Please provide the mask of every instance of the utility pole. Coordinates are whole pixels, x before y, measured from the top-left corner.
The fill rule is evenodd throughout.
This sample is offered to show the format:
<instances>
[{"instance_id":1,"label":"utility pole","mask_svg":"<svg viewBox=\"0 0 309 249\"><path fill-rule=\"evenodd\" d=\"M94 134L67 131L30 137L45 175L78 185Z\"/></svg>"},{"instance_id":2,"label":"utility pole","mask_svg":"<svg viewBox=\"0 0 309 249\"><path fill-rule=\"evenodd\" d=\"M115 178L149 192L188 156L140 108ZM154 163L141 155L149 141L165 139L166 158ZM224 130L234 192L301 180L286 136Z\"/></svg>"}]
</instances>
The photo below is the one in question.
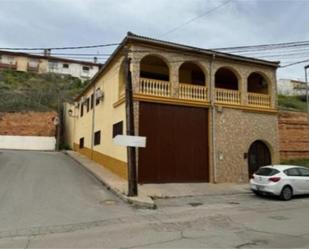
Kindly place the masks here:
<instances>
[{"instance_id":1,"label":"utility pole","mask_svg":"<svg viewBox=\"0 0 309 249\"><path fill-rule=\"evenodd\" d=\"M125 57L125 92L126 114L126 131L127 135L135 136L134 135L134 122L133 101L132 78L131 76L130 67L131 60L128 56L128 51L126 48ZM128 170L128 196L137 196L138 194L137 180L136 163L136 148L134 147L128 146L127 148Z\"/></svg>"},{"instance_id":2,"label":"utility pole","mask_svg":"<svg viewBox=\"0 0 309 249\"><path fill-rule=\"evenodd\" d=\"M305 73L306 90L306 99L307 109L308 121L309 123L309 97L308 93L309 95L308 82L307 70L309 67L309 65L308 65L304 67Z\"/></svg>"}]
</instances>

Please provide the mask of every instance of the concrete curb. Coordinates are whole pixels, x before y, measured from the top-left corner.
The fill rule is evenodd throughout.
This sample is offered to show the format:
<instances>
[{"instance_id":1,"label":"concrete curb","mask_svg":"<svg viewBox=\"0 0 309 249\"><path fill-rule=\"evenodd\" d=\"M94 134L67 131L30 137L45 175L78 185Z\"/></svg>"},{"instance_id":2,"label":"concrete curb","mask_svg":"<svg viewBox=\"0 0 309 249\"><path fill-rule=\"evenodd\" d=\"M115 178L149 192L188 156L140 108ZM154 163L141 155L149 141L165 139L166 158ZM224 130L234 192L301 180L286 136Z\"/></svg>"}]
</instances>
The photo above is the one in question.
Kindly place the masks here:
<instances>
[{"instance_id":1,"label":"concrete curb","mask_svg":"<svg viewBox=\"0 0 309 249\"><path fill-rule=\"evenodd\" d=\"M156 209L156 206L153 200L153 199L148 196L143 194L139 194L139 196L133 197L128 197L125 192L116 186L115 186L109 181L105 178L96 171L94 170L83 162L81 161L87 160L91 161L92 165L96 163L94 162L82 155L78 155L78 157L80 157L84 160L81 160L73 155L73 152L67 151L62 151L64 154L68 156L80 165L100 181L105 187L116 195L121 199L126 202L136 207L141 208ZM97 167L101 167L103 166L99 166Z\"/></svg>"}]
</instances>

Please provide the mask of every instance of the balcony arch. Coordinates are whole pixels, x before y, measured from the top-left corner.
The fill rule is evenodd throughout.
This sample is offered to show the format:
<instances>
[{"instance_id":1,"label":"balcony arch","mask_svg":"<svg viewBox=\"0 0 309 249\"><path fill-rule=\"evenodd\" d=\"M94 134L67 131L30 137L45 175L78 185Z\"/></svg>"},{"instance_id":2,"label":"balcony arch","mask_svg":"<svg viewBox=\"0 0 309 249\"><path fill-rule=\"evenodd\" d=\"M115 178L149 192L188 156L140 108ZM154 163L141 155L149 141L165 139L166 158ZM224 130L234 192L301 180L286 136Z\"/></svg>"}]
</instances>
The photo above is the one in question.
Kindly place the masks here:
<instances>
[{"instance_id":1,"label":"balcony arch","mask_svg":"<svg viewBox=\"0 0 309 249\"><path fill-rule=\"evenodd\" d=\"M238 73L233 69L228 67L221 67L216 71L215 76L215 100L217 103L224 104L240 105L241 103L241 93L239 90L239 83L240 77Z\"/></svg>"},{"instance_id":2,"label":"balcony arch","mask_svg":"<svg viewBox=\"0 0 309 249\"><path fill-rule=\"evenodd\" d=\"M254 72L250 74L247 79L247 91L253 93L269 94L269 80L262 74L258 72Z\"/></svg>"},{"instance_id":3,"label":"balcony arch","mask_svg":"<svg viewBox=\"0 0 309 249\"><path fill-rule=\"evenodd\" d=\"M206 85L206 77L204 72L202 68L197 64L193 62L184 62L179 68L179 82L181 83L197 85L204 86Z\"/></svg>"},{"instance_id":4,"label":"balcony arch","mask_svg":"<svg viewBox=\"0 0 309 249\"><path fill-rule=\"evenodd\" d=\"M257 107L270 108L272 104L271 103L270 86L270 81L263 73L257 72L253 72L248 76L247 81L247 89L248 103L249 105Z\"/></svg>"},{"instance_id":5,"label":"balcony arch","mask_svg":"<svg viewBox=\"0 0 309 249\"><path fill-rule=\"evenodd\" d=\"M168 64L165 59L161 56L150 54L152 55L147 55L141 59L140 64L140 73L139 88L139 92L146 95L150 95L163 97L167 97L171 96L171 92L170 75L170 70Z\"/></svg>"},{"instance_id":6,"label":"balcony arch","mask_svg":"<svg viewBox=\"0 0 309 249\"><path fill-rule=\"evenodd\" d=\"M150 54L152 55L147 55L141 59L140 64L140 77L143 78L152 79L156 80L169 81L170 79L169 72L169 68L168 64L163 56L155 55Z\"/></svg>"},{"instance_id":7,"label":"balcony arch","mask_svg":"<svg viewBox=\"0 0 309 249\"><path fill-rule=\"evenodd\" d=\"M216 88L220 88L232 90L239 90L239 75L234 69L227 67L222 67L218 69L215 74L215 86Z\"/></svg>"}]
</instances>

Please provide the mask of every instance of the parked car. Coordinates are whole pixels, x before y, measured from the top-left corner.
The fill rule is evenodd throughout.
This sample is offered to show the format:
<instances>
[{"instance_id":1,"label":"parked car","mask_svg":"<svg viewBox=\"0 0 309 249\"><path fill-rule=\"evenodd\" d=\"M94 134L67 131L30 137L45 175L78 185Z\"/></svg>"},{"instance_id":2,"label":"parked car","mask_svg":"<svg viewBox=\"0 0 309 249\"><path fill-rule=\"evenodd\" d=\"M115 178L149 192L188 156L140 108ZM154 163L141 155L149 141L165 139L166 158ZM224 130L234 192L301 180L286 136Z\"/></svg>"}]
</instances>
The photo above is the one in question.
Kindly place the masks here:
<instances>
[{"instance_id":1,"label":"parked car","mask_svg":"<svg viewBox=\"0 0 309 249\"><path fill-rule=\"evenodd\" d=\"M264 194L265 195L270 195L279 196L283 200L289 200L295 195L300 195L309 194L309 169L304 167L299 166L283 165L274 165L272 166L264 166L258 169L253 175L250 181L250 187L253 192L258 195Z\"/></svg>"}]
</instances>

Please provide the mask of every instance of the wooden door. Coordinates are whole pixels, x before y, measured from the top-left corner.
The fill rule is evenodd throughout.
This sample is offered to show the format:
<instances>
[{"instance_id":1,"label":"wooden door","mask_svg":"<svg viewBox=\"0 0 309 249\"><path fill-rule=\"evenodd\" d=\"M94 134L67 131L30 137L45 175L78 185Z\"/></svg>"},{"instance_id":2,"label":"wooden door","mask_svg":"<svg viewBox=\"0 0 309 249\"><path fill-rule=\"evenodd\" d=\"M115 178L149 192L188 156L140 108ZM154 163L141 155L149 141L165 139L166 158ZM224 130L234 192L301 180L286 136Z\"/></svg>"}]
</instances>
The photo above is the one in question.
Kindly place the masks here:
<instances>
[{"instance_id":1,"label":"wooden door","mask_svg":"<svg viewBox=\"0 0 309 249\"><path fill-rule=\"evenodd\" d=\"M138 174L139 182L144 183L161 183L184 182L204 182L208 181L209 171L208 146L208 109L191 107L140 102L139 135L147 137L147 147L139 150L139 163Z\"/></svg>"},{"instance_id":2,"label":"wooden door","mask_svg":"<svg viewBox=\"0 0 309 249\"><path fill-rule=\"evenodd\" d=\"M256 171L262 166L270 165L271 163L271 155L269 150L267 146L264 142L258 140L251 144L251 145L249 149L248 156L249 177L250 178L253 174Z\"/></svg>"}]
</instances>

